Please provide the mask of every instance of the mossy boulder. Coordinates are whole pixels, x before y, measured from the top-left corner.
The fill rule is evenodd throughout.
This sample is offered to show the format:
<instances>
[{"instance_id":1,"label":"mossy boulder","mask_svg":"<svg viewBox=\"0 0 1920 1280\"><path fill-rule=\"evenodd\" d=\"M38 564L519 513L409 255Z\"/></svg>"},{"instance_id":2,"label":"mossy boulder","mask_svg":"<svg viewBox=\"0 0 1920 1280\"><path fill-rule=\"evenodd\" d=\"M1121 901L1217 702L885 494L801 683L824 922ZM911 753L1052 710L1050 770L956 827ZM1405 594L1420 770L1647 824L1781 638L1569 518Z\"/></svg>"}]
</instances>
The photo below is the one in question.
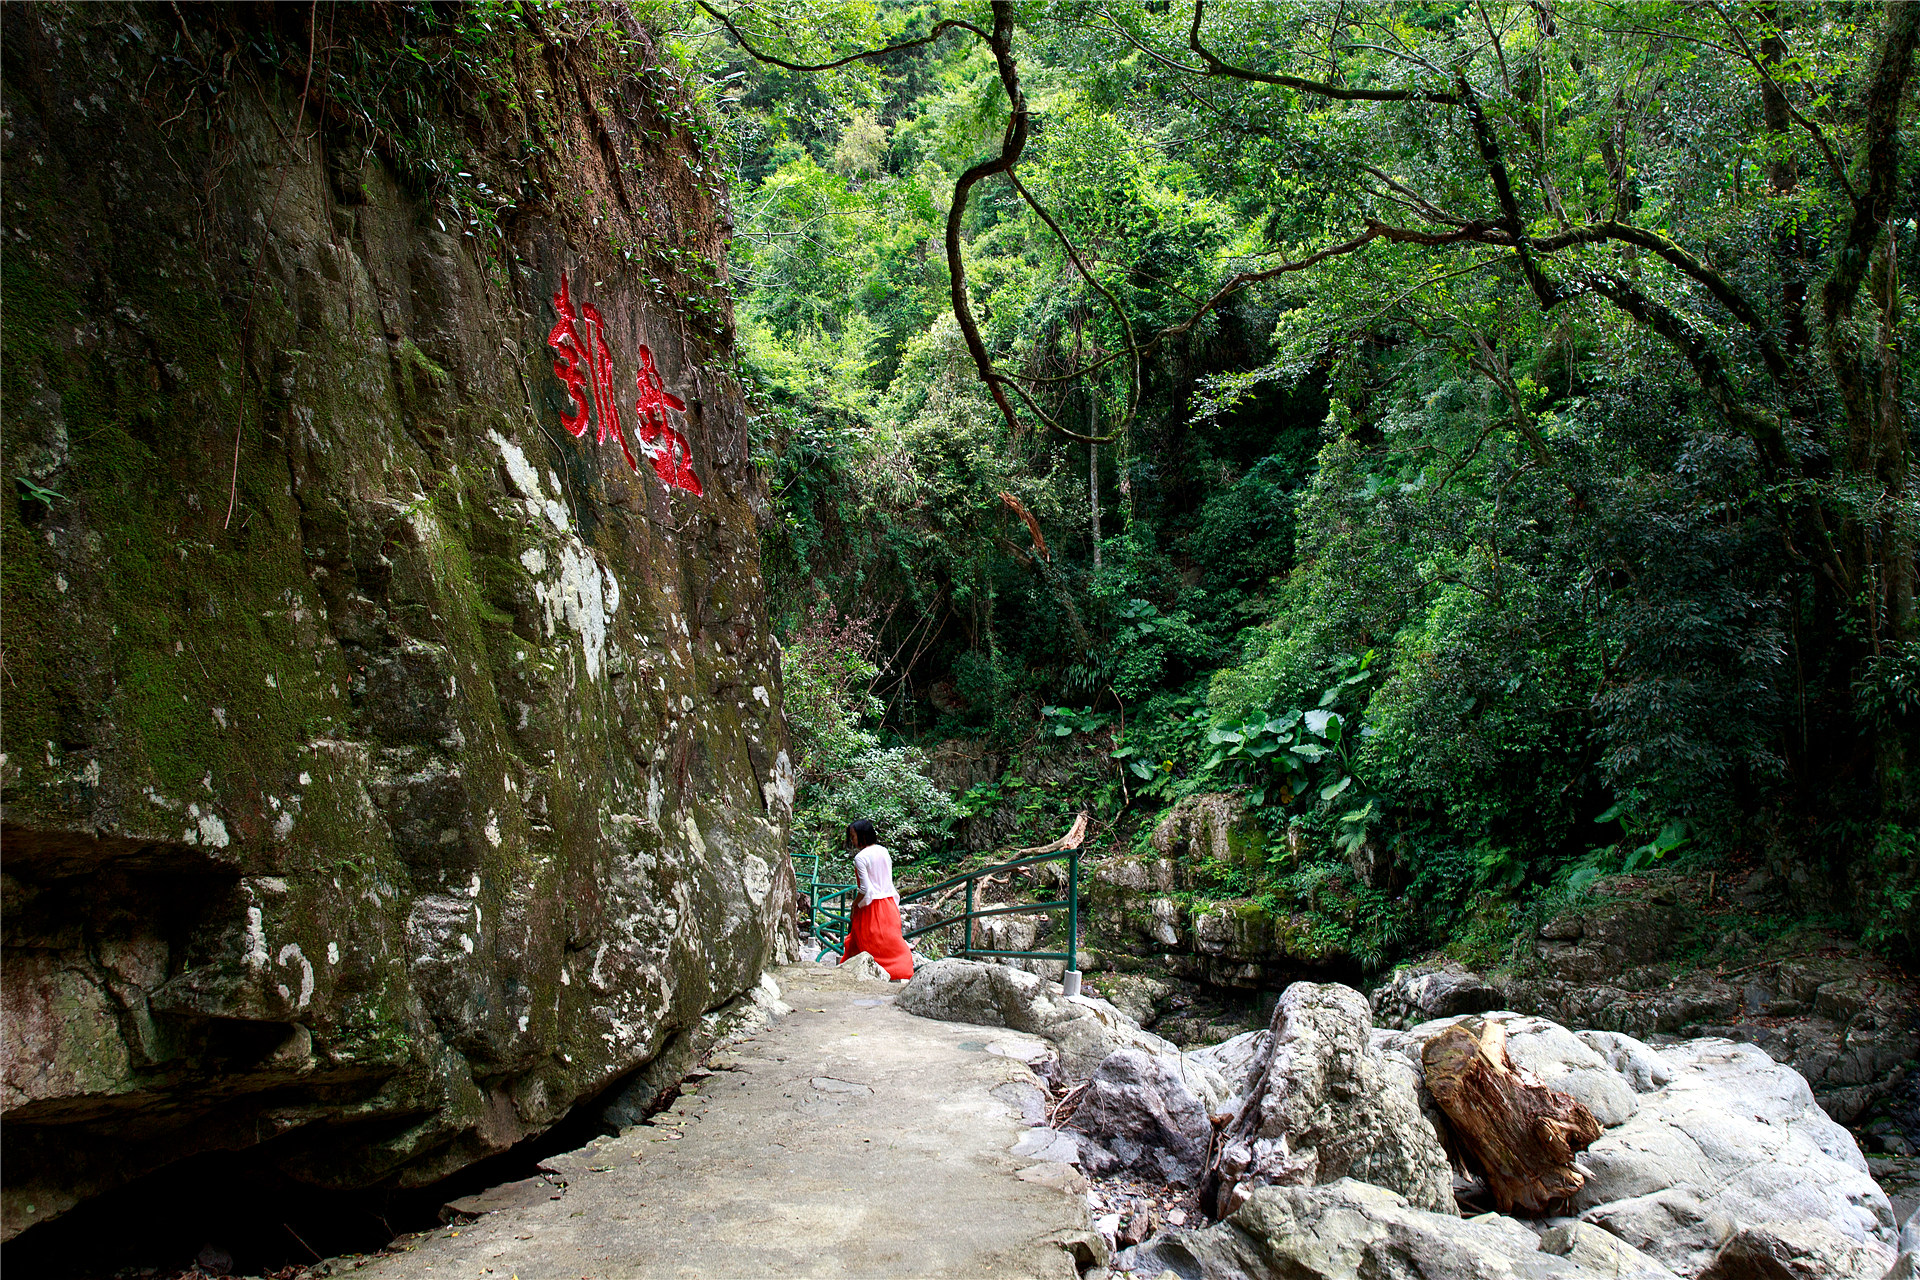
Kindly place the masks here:
<instances>
[{"instance_id":1,"label":"mossy boulder","mask_svg":"<svg viewBox=\"0 0 1920 1280\"><path fill-rule=\"evenodd\" d=\"M1182 798L1157 821L1151 840L1153 848L1164 857L1211 861L1227 866L1258 867L1265 858L1266 837L1243 797L1232 793L1204 793Z\"/></svg>"},{"instance_id":2,"label":"mossy boulder","mask_svg":"<svg viewBox=\"0 0 1920 1280\"><path fill-rule=\"evenodd\" d=\"M423 1184L543 1130L739 993L793 946L794 886L784 849L791 797L777 667L762 600L754 506L760 500L723 305L671 263L721 261L725 219L671 98L641 84L650 38L632 26L608 49L527 33L502 40L494 72L517 91L465 107L456 83L430 108L464 149L462 177L515 196L468 223L384 132L271 60L249 68L246 90L212 94L173 48L176 34L244 60L305 32L290 9L9 6L4 12L4 452L19 483L0 509L6 714L0 764L4 825L5 1233L10 1236L101 1190L199 1151L265 1144L289 1173L331 1187ZM568 436L547 340L563 280L602 314L630 431L635 362L643 341L677 395L701 495L629 470L615 444ZM338 14L372 67L399 58L394 25L369 9Z\"/></svg>"},{"instance_id":3,"label":"mossy boulder","mask_svg":"<svg viewBox=\"0 0 1920 1280\"><path fill-rule=\"evenodd\" d=\"M1082 874L1087 898L1088 945L1102 955L1148 959L1187 980L1247 990L1274 990L1297 978L1345 972L1356 964L1303 907L1295 911L1284 897L1255 892L1270 880L1265 834L1241 797L1223 792L1185 797L1158 819L1151 838L1152 855L1121 855L1092 862Z\"/></svg>"}]
</instances>

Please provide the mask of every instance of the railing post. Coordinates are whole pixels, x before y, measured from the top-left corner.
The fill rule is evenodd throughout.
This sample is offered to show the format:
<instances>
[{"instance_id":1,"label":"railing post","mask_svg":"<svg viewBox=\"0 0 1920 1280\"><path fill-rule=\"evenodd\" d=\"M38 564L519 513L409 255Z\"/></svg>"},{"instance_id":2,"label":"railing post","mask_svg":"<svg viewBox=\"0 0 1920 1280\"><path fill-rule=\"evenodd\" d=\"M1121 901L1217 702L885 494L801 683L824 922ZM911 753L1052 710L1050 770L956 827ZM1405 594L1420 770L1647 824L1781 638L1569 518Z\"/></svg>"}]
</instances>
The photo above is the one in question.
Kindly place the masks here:
<instances>
[{"instance_id":1,"label":"railing post","mask_svg":"<svg viewBox=\"0 0 1920 1280\"><path fill-rule=\"evenodd\" d=\"M975 899L975 880L970 876L966 883L966 909L963 954L970 956L972 952Z\"/></svg>"},{"instance_id":2,"label":"railing post","mask_svg":"<svg viewBox=\"0 0 1920 1280\"><path fill-rule=\"evenodd\" d=\"M1078 850L1073 850L1069 856L1069 877L1068 900L1069 916L1067 945L1068 957L1068 970L1077 972L1078 968L1077 960Z\"/></svg>"},{"instance_id":3,"label":"railing post","mask_svg":"<svg viewBox=\"0 0 1920 1280\"><path fill-rule=\"evenodd\" d=\"M1072 996L1080 994L1081 978L1077 962L1078 850L1070 850L1069 859L1067 965L1063 977L1063 987L1065 994Z\"/></svg>"}]
</instances>

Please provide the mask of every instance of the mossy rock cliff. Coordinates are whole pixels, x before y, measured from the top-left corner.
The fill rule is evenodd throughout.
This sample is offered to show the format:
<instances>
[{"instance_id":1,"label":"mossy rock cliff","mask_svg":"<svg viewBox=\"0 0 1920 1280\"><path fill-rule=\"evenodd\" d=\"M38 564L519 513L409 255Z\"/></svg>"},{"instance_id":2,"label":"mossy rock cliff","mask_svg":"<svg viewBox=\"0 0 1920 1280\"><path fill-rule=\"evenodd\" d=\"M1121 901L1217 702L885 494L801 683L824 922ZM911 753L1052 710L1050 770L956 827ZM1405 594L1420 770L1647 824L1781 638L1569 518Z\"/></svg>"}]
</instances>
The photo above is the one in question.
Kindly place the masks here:
<instances>
[{"instance_id":1,"label":"mossy rock cliff","mask_svg":"<svg viewBox=\"0 0 1920 1280\"><path fill-rule=\"evenodd\" d=\"M794 896L785 844L792 785L759 572L754 473L723 293L725 211L647 33L616 5L585 29L459 30L459 6L340 6L310 30L306 6L31 6L4 10L4 584L4 1013L7 1236L116 1184L197 1152L260 1145L281 1168L324 1186L421 1185L537 1132L638 1066L792 947ZM652 349L703 493L675 489L558 422L567 401L546 342L562 280L601 313L629 433L639 345ZM405 86L367 79L417 54L443 70Z\"/></svg>"}]
</instances>

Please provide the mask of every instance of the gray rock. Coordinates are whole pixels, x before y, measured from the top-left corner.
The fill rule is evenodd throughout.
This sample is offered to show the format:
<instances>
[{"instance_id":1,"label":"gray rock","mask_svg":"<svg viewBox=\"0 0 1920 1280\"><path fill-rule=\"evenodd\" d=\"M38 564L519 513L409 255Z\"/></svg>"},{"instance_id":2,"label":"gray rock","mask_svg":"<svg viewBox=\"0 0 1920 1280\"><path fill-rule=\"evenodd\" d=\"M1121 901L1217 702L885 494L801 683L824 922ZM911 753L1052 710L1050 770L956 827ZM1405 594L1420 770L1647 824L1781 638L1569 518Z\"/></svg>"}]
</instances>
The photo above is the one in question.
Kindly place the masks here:
<instances>
[{"instance_id":1,"label":"gray rock","mask_svg":"<svg viewBox=\"0 0 1920 1280\"><path fill-rule=\"evenodd\" d=\"M892 982L891 977L868 952L862 951L842 962L838 967L839 971L864 980L883 982Z\"/></svg>"},{"instance_id":2,"label":"gray rock","mask_svg":"<svg viewBox=\"0 0 1920 1280\"><path fill-rule=\"evenodd\" d=\"M1157 1015L1159 1003L1176 990L1175 985L1170 982L1144 974L1106 973L1098 976L1099 990L1117 1009L1144 1027Z\"/></svg>"},{"instance_id":3,"label":"gray rock","mask_svg":"<svg viewBox=\"0 0 1920 1280\"><path fill-rule=\"evenodd\" d=\"M1627 1280L1678 1280L1674 1272L1613 1234L1585 1222L1575 1221L1555 1226L1542 1232L1538 1238L1541 1251L1567 1258L1571 1262L1602 1275L1617 1276Z\"/></svg>"},{"instance_id":4,"label":"gray rock","mask_svg":"<svg viewBox=\"0 0 1920 1280\"><path fill-rule=\"evenodd\" d=\"M1433 1127L1421 1114L1411 1073L1373 1048L1368 1004L1358 992L1344 986L1302 982L1287 988L1276 1006L1268 1042L1261 1048L1245 1105L1223 1133L1215 1165L1217 1205L1229 1213L1262 1185L1314 1185L1352 1176L1405 1195L1417 1207L1446 1213L1454 1211L1451 1170Z\"/></svg>"},{"instance_id":5,"label":"gray rock","mask_svg":"<svg viewBox=\"0 0 1920 1280\"><path fill-rule=\"evenodd\" d=\"M1752 1046L1703 1038L1665 1049L1660 1056L1672 1073L1671 1081L1653 1093L1641 1094L1638 1113L1604 1134L1579 1159L1589 1178L1573 1199L1577 1212L1636 1244L1674 1234L1651 1220L1631 1233L1615 1227L1624 1203L1637 1204L1670 1192L1669 1206L1685 1201L1694 1219L1722 1224L1691 1249L1720 1246L1738 1224L1818 1220L1856 1242L1884 1250L1890 1263L1896 1236L1891 1208L1850 1135L1817 1106L1805 1080ZM1647 1249L1682 1274L1697 1274L1712 1257L1676 1261L1671 1250Z\"/></svg>"},{"instance_id":6,"label":"gray rock","mask_svg":"<svg viewBox=\"0 0 1920 1280\"><path fill-rule=\"evenodd\" d=\"M1315 1187L1260 1186L1228 1219L1204 1230L1173 1230L1140 1245L1134 1261L1136 1276L1157 1276L1169 1270L1182 1280L1260 1280L1269 1276L1294 1280L1573 1280L1634 1272L1589 1269L1572 1260L1542 1251L1534 1233L1512 1219L1489 1215L1470 1220L1416 1209L1397 1193L1349 1179Z\"/></svg>"},{"instance_id":7,"label":"gray rock","mask_svg":"<svg viewBox=\"0 0 1920 1280\"><path fill-rule=\"evenodd\" d=\"M1215 1115L1227 1110L1238 1112L1272 1035L1263 1029L1237 1035L1223 1042L1187 1052L1187 1060L1218 1071L1225 1093L1225 1101L1208 1109Z\"/></svg>"},{"instance_id":8,"label":"gray rock","mask_svg":"<svg viewBox=\"0 0 1920 1280\"><path fill-rule=\"evenodd\" d=\"M1134 1175L1165 1184L1194 1185L1204 1171L1212 1131L1207 1112L1182 1075L1180 1055L1151 1055L1131 1048L1111 1053L1092 1074L1070 1126L1088 1139L1082 1143L1082 1166L1096 1176Z\"/></svg>"},{"instance_id":9,"label":"gray rock","mask_svg":"<svg viewBox=\"0 0 1920 1280\"><path fill-rule=\"evenodd\" d=\"M1883 1275L1882 1280L1920 1280L1920 1250L1911 1250L1900 1253L1894 1265Z\"/></svg>"},{"instance_id":10,"label":"gray rock","mask_svg":"<svg viewBox=\"0 0 1920 1280\"><path fill-rule=\"evenodd\" d=\"M1180 1053L1176 1045L1143 1031L1106 1001L1083 996L1068 997L1037 975L1002 965L948 958L921 967L895 1000L895 1008L923 1017L986 1026L1001 1026L1047 1038L1059 1048L1062 1067L1071 1079L1086 1079L1111 1052L1130 1047L1155 1055ZM1217 1070L1200 1090L1204 1098L1223 1094Z\"/></svg>"},{"instance_id":11,"label":"gray rock","mask_svg":"<svg viewBox=\"0 0 1920 1280\"><path fill-rule=\"evenodd\" d=\"M1699 1280L1881 1280L1895 1258L1891 1251L1877 1243L1869 1245L1846 1237L1823 1223L1810 1221L1760 1223L1740 1226L1723 1246L1714 1260L1700 1275Z\"/></svg>"},{"instance_id":12,"label":"gray rock","mask_svg":"<svg viewBox=\"0 0 1920 1280\"><path fill-rule=\"evenodd\" d=\"M1656 1050L1632 1037L1618 1032L1584 1030L1577 1033L1580 1040L1593 1050L1636 1092L1648 1094L1672 1081L1672 1071Z\"/></svg>"},{"instance_id":13,"label":"gray rock","mask_svg":"<svg viewBox=\"0 0 1920 1280\"><path fill-rule=\"evenodd\" d=\"M1377 1026L1398 1029L1439 1018L1483 1012L1500 1007L1501 995L1480 976L1453 962L1436 965L1411 965L1395 970L1387 982L1373 992L1370 1000Z\"/></svg>"},{"instance_id":14,"label":"gray rock","mask_svg":"<svg viewBox=\"0 0 1920 1280\"><path fill-rule=\"evenodd\" d=\"M1615 1236L1683 1276L1695 1276L1711 1262L1734 1229L1734 1224L1721 1214L1709 1214L1698 1198L1687 1190L1671 1188L1636 1197L1606 1203L1587 1210L1582 1220Z\"/></svg>"}]
</instances>

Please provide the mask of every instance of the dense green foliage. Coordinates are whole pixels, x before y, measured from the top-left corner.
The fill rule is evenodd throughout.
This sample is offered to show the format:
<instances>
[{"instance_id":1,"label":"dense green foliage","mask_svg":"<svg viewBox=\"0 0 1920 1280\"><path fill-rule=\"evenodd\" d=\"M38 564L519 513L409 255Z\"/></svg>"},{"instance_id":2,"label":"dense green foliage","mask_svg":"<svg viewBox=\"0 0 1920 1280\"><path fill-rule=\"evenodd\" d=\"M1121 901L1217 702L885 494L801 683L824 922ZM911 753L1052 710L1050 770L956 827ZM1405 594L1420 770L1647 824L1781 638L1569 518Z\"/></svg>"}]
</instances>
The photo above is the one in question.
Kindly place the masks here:
<instances>
[{"instance_id":1,"label":"dense green foliage","mask_svg":"<svg viewBox=\"0 0 1920 1280\"><path fill-rule=\"evenodd\" d=\"M1761 857L1817 889L1801 908L1845 911L1877 946L1920 943L1916 525L1904 277L1914 266L1913 7L1836 3L1744 9L1682 4L1095 5L835 5L729 11L758 57L691 10L733 188L737 310L777 505L765 555L783 627L797 630L817 600L872 612L886 733L905 741L978 734L1017 744L1074 714L1110 719L1114 764L1103 802L1141 817L1186 791L1243 786L1272 828L1310 832L1317 854L1272 870L1268 889L1305 874L1418 903L1412 918L1377 919L1402 944L1434 940L1493 900L1576 889L1600 873L1685 858ZM956 225L973 318L1018 426L994 402L952 306L944 232L958 178L1011 141L1009 85L1026 115L1015 185L995 173L974 184ZM928 35L942 16L976 25L832 71L785 70Z\"/></svg>"}]
</instances>

